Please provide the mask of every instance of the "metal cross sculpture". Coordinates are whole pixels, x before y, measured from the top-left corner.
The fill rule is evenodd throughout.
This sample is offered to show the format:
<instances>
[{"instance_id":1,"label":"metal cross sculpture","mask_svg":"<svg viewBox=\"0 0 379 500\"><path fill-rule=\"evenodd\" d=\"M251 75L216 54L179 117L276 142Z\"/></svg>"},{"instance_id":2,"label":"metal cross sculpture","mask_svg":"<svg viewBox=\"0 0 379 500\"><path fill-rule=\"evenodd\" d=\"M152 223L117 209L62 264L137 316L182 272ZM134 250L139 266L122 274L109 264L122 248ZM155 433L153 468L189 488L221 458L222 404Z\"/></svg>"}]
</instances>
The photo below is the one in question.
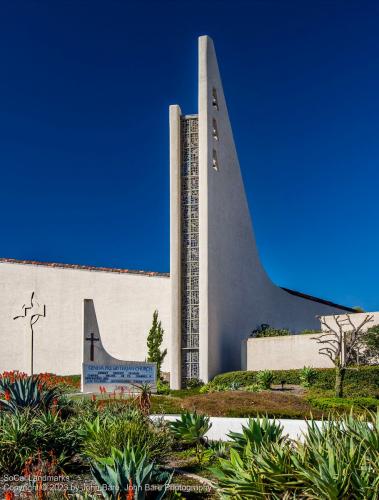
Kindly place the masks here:
<instances>
[{"instance_id":1,"label":"metal cross sculpture","mask_svg":"<svg viewBox=\"0 0 379 500\"><path fill-rule=\"evenodd\" d=\"M35 292L32 292L30 300L30 305L25 303L22 307L22 314L18 315L13 318L15 320L20 318L23 319L27 319L28 321L31 333L31 375L33 375L34 369L34 326L38 321L41 317L46 317L46 305L40 305L35 298Z\"/></svg>"},{"instance_id":2,"label":"metal cross sculpture","mask_svg":"<svg viewBox=\"0 0 379 500\"><path fill-rule=\"evenodd\" d=\"M96 342L100 340L99 338L95 338L94 333L92 333L91 332L90 337L86 337L85 341L89 341L91 342L90 349L90 361L94 361L94 342Z\"/></svg>"}]
</instances>

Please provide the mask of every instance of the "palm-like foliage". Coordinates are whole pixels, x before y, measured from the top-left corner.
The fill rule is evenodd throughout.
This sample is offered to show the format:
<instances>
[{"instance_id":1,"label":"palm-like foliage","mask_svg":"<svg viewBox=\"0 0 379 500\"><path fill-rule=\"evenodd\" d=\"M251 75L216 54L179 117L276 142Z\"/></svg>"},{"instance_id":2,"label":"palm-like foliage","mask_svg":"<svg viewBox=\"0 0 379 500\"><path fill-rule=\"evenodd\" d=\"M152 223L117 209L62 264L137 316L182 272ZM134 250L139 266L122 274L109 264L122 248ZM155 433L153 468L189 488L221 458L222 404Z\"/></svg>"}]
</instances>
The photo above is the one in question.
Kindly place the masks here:
<instances>
[{"instance_id":1,"label":"palm-like foliage","mask_svg":"<svg viewBox=\"0 0 379 500\"><path fill-rule=\"evenodd\" d=\"M181 414L180 419L172 422L170 422L170 428L175 438L186 444L193 445L198 443L205 444L205 435L211 427L210 418L204 415L198 414L196 412L192 413L187 411Z\"/></svg>"},{"instance_id":2,"label":"palm-like foliage","mask_svg":"<svg viewBox=\"0 0 379 500\"><path fill-rule=\"evenodd\" d=\"M259 386L263 389L270 389L272 384L274 380L274 373L270 370L262 370L264 371L259 371L256 376L256 379Z\"/></svg>"},{"instance_id":3,"label":"palm-like foliage","mask_svg":"<svg viewBox=\"0 0 379 500\"><path fill-rule=\"evenodd\" d=\"M237 451L242 452L248 444L255 448L271 442L282 442L286 439L283 435L283 426L275 420L271 420L266 417L254 419L250 418L247 426L242 426L242 433L230 432L228 436L231 440L233 446Z\"/></svg>"},{"instance_id":4,"label":"palm-like foliage","mask_svg":"<svg viewBox=\"0 0 379 500\"><path fill-rule=\"evenodd\" d=\"M305 387L309 387L313 385L317 378L317 372L314 368L310 367L304 366L302 370L300 372L300 377L301 385Z\"/></svg>"},{"instance_id":5,"label":"palm-like foliage","mask_svg":"<svg viewBox=\"0 0 379 500\"><path fill-rule=\"evenodd\" d=\"M86 456L97 461L100 459L110 456L112 448L124 449L129 441L132 442L135 452L137 448L146 453L149 460L153 460L157 458L164 458L168 453L170 449L172 441L172 436L167 426L156 426L146 418L140 415L134 419L130 419L130 414L127 412L125 416L121 415L114 417L108 415L102 418L98 416L92 420L84 421L81 426L80 432L83 439L83 451Z\"/></svg>"},{"instance_id":6,"label":"palm-like foliage","mask_svg":"<svg viewBox=\"0 0 379 500\"><path fill-rule=\"evenodd\" d=\"M110 457L99 460L91 464L91 472L104 498L111 500L118 500L127 499L131 492L134 493L130 496L135 500L141 500L145 499L148 486L155 481L156 474L154 468L154 463L148 461L146 454L140 451L135 452L129 443L123 451L113 448ZM164 497L166 491L171 481L172 474L166 480L159 493L156 497L159 500Z\"/></svg>"},{"instance_id":7,"label":"palm-like foliage","mask_svg":"<svg viewBox=\"0 0 379 500\"><path fill-rule=\"evenodd\" d=\"M206 443L206 434L212 426L210 422L210 418L204 415L197 414L197 412L191 413L187 411L181 414L180 419L170 423L170 429L175 438L185 444L196 446L196 455L199 463L201 463L203 456L204 448L203 448Z\"/></svg>"},{"instance_id":8,"label":"palm-like foliage","mask_svg":"<svg viewBox=\"0 0 379 500\"><path fill-rule=\"evenodd\" d=\"M29 377L24 379L20 379L10 383L8 380L0 380L0 394L4 399L0 399L0 410L7 411L13 413L27 409L46 411L59 401L62 395L61 390L56 387L49 388L37 378Z\"/></svg>"}]
</instances>

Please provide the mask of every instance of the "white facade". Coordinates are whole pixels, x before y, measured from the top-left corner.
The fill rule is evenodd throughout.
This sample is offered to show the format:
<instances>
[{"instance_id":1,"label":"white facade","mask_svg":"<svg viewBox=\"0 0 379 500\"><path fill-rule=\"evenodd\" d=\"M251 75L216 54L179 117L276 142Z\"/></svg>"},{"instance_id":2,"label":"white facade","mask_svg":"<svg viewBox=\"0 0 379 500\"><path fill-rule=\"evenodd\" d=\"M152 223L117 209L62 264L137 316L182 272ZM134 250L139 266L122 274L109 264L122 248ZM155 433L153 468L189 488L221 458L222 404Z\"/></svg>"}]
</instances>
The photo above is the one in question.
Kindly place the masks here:
<instances>
[{"instance_id":1,"label":"white facade","mask_svg":"<svg viewBox=\"0 0 379 500\"><path fill-rule=\"evenodd\" d=\"M152 322L153 311L157 309L165 331L164 340L165 348L170 345L171 332L170 303L170 279L166 276L144 275L122 272L80 269L67 266L57 267L37 264L10 262L2 260L0 266L0 372L15 369L30 373L30 336L29 315L25 318L12 319L22 313L22 305L29 304L32 292L39 303L46 305L46 316L40 318L34 326L34 373L49 372L59 374L81 374L83 333L83 299L93 299L96 309L97 318L103 344L108 353L115 358L133 361L144 361L146 356L146 337ZM167 356L162 371L169 371L169 360Z\"/></svg>"},{"instance_id":2,"label":"white facade","mask_svg":"<svg viewBox=\"0 0 379 500\"><path fill-rule=\"evenodd\" d=\"M46 314L40 316L34 327L34 371L67 374L80 374L82 359L83 299L93 299L103 343L108 353L115 358L142 362L147 356L146 339L153 313L157 308L165 332L164 345L169 351L162 369L171 373L171 386L178 389L186 378L198 377L206 382L216 374L241 367L241 341L262 322L275 327L286 327L294 331L317 327L316 315L346 312L346 308L278 288L271 282L260 263L213 44L208 36L199 38L199 90L198 111L196 115L183 116L179 106L170 106L170 275L84 267L0 259L0 371L16 369L30 372L30 308L31 294L35 292L35 302L46 306ZM12 319L25 313L27 318Z\"/></svg>"}]
</instances>

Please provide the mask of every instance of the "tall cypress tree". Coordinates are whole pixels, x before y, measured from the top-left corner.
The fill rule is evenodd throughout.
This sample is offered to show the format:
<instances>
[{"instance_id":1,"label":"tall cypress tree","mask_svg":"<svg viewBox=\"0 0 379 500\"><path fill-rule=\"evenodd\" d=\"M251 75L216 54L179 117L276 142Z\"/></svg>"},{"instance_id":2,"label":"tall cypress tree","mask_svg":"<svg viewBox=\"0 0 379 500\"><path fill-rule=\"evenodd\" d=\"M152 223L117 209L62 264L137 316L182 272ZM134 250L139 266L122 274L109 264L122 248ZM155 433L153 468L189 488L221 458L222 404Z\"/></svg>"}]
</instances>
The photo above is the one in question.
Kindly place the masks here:
<instances>
[{"instance_id":1,"label":"tall cypress tree","mask_svg":"<svg viewBox=\"0 0 379 500\"><path fill-rule=\"evenodd\" d=\"M162 345L164 331L161 324L161 321L158 321L158 311L154 310L152 325L148 334L147 340L148 356L147 360L150 362L155 362L157 365L157 378L160 379L161 377L161 366L165 357L167 353L167 349L161 351L161 343Z\"/></svg>"}]
</instances>

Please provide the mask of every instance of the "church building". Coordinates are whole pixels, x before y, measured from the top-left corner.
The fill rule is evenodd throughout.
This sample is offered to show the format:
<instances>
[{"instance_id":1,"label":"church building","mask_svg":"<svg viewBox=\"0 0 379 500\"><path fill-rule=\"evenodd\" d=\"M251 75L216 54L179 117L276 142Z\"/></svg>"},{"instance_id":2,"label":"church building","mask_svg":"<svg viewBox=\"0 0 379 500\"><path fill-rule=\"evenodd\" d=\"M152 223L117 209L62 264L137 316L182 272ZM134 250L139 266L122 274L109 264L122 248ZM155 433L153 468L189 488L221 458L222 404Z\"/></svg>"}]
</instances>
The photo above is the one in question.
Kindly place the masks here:
<instances>
[{"instance_id":1,"label":"church building","mask_svg":"<svg viewBox=\"0 0 379 500\"><path fill-rule=\"evenodd\" d=\"M199 37L198 109L196 114L184 114L176 104L169 109L170 141L170 274L67 264L24 261L7 258L0 258L0 371L13 370L30 371L31 346L29 340L32 328L34 332L34 373L49 372L59 374L80 374L83 357L83 303L92 298L104 348L115 358L133 361L144 361L147 355L146 340L154 310L158 310L165 333L163 347L169 351L161 370L169 373L171 388L180 388L189 379L198 378L206 382L218 373L241 369L241 345L253 329L263 323L297 332L307 328L320 328L316 316L352 312L353 309L277 286L269 278L260 262L213 43L208 36Z\"/></svg>"}]
</instances>

